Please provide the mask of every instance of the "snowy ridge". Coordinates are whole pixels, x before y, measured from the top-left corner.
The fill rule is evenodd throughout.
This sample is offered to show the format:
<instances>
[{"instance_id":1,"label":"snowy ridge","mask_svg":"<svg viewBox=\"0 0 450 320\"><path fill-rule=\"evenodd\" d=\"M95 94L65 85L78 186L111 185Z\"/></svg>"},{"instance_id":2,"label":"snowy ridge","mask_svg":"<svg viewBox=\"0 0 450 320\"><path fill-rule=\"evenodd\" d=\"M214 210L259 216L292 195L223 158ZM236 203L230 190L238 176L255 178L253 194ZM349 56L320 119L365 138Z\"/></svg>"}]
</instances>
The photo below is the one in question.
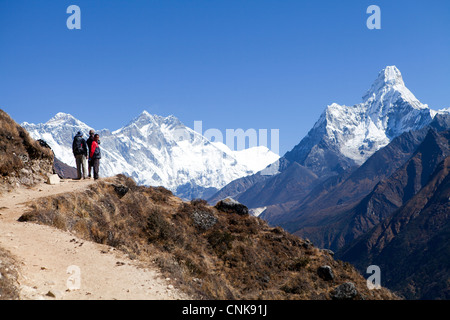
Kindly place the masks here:
<instances>
[{"instance_id":1,"label":"snowy ridge","mask_svg":"<svg viewBox=\"0 0 450 320\"><path fill-rule=\"evenodd\" d=\"M200 134L182 124L176 117L172 116L165 117L153 115L145 111L124 127L112 132L106 129L99 131L102 151L101 176L111 176L122 173L134 178L139 185L163 186L174 192L182 185L191 185L203 188L212 188L219 189L234 180L247 175L255 173L280 157L265 147L257 147L239 151L233 151L223 144L212 143ZM44 139L52 148L57 158L68 165L76 166L71 148L74 135L81 130L86 138L91 127L68 114L59 113L45 124L34 124L26 123L22 124L34 139Z\"/></svg>"}]
</instances>

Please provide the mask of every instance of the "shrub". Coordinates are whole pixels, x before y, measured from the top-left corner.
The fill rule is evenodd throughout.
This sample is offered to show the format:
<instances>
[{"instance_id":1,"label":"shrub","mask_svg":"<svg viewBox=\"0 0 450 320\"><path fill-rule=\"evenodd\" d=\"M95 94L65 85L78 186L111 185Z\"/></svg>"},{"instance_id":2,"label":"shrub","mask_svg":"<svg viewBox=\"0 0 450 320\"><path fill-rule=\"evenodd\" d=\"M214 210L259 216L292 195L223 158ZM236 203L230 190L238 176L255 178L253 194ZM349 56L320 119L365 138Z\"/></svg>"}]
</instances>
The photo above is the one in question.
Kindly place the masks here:
<instances>
[{"instance_id":1,"label":"shrub","mask_svg":"<svg viewBox=\"0 0 450 320\"><path fill-rule=\"evenodd\" d=\"M226 231L222 232L222 231L216 229L208 235L208 239L207 237L208 242L217 254L220 256L224 255L226 252L232 248L232 243L235 238L232 234Z\"/></svg>"},{"instance_id":2,"label":"shrub","mask_svg":"<svg viewBox=\"0 0 450 320\"><path fill-rule=\"evenodd\" d=\"M299 271L306 267L310 262L312 260L308 257L297 257L299 258L295 258L289 268L289 270L294 271Z\"/></svg>"},{"instance_id":3,"label":"shrub","mask_svg":"<svg viewBox=\"0 0 450 320\"><path fill-rule=\"evenodd\" d=\"M148 213L147 222L145 229L147 233L147 237L149 242L158 241L163 241L169 239L171 235L171 228L169 223L165 220L161 211L157 208L151 208Z\"/></svg>"},{"instance_id":4,"label":"shrub","mask_svg":"<svg viewBox=\"0 0 450 320\"><path fill-rule=\"evenodd\" d=\"M283 285L280 289L286 293L291 294L301 295L309 292L313 290L310 289L312 289L310 285L307 281L307 277L303 276L297 276L293 279L291 279Z\"/></svg>"}]
</instances>

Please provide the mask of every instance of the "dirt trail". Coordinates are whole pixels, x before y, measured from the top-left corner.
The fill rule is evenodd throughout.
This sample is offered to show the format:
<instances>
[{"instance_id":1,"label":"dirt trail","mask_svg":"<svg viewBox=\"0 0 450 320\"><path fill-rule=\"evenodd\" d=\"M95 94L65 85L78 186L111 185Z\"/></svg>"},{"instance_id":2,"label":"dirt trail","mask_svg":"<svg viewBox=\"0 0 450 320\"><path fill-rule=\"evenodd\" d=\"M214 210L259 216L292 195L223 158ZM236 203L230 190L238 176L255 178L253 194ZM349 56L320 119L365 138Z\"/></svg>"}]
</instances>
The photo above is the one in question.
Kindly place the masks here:
<instances>
[{"instance_id":1,"label":"dirt trail","mask_svg":"<svg viewBox=\"0 0 450 320\"><path fill-rule=\"evenodd\" d=\"M20 277L21 299L94 300L109 300L113 299L124 300L140 300L144 299L153 300L188 299L186 295L179 291L170 284L170 279L163 279L160 273L155 269L139 267L137 262L128 258L120 252L108 246L102 245L81 239L70 233L47 226L17 221L27 208L25 202L45 196L81 190L94 182L93 180L62 180L60 185L41 184L31 189L19 189L4 195L0 196L0 247L10 251L20 264Z\"/></svg>"}]
</instances>

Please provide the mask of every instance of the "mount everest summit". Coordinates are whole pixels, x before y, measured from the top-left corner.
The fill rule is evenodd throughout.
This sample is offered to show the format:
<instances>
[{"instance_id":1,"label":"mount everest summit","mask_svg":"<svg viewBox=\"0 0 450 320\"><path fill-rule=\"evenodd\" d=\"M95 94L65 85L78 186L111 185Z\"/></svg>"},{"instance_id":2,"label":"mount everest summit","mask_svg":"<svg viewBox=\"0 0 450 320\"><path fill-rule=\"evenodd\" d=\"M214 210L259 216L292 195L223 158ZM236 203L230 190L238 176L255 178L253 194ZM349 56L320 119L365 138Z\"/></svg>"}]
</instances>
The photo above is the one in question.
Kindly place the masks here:
<instances>
[{"instance_id":1,"label":"mount everest summit","mask_svg":"<svg viewBox=\"0 0 450 320\"><path fill-rule=\"evenodd\" d=\"M122 173L134 178L138 184L165 187L182 197L189 198L201 197L213 193L228 183L238 178L257 172L280 157L262 145L239 151L230 150L226 145L220 142L211 142L199 133L187 127L174 116L165 117L153 115L145 111L127 125L113 132L105 129L97 131L100 135L102 152L101 171L101 176L111 176ZM79 131L84 132L85 138L91 127L70 115L65 113L58 113L54 117L44 124L37 124L23 123L22 125L34 139L42 139L47 142L54 152L56 158L71 166L75 165L71 147L74 135Z\"/></svg>"}]
</instances>

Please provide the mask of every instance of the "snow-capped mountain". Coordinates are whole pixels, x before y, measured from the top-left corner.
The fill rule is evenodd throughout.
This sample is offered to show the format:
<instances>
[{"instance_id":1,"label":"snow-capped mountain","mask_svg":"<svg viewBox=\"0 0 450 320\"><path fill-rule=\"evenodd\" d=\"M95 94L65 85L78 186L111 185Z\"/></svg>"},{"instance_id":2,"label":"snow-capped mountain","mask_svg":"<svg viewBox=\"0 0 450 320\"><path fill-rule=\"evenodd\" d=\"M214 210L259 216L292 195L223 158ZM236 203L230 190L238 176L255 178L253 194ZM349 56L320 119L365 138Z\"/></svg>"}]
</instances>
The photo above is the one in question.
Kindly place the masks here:
<instances>
[{"instance_id":1,"label":"snow-capped mountain","mask_svg":"<svg viewBox=\"0 0 450 320\"><path fill-rule=\"evenodd\" d=\"M200 134L183 124L174 116L164 117L150 114L146 111L122 128L113 132L105 129L97 131L100 135L102 153L101 170L101 176L110 176L122 173L134 178L139 185L163 186L182 196L193 198L204 195L205 190L211 193L238 178L257 172L280 157L265 147L256 147L240 151L232 151L224 144L211 142ZM71 148L74 135L79 131L83 132L86 138L91 127L68 114L59 113L45 124L22 123L22 126L27 129L33 138L45 140L53 150L56 157L66 164L74 167L75 163Z\"/></svg>"},{"instance_id":2,"label":"snow-capped mountain","mask_svg":"<svg viewBox=\"0 0 450 320\"><path fill-rule=\"evenodd\" d=\"M417 99L405 85L400 71L394 66L388 66L380 72L377 78L371 87L363 97L363 102L352 106L341 105L334 103L328 106L305 138L292 150L285 155L286 159L297 162L311 169L318 174L326 173L331 168L337 168L336 172L354 165L361 165L375 152L386 145L394 138L407 131L420 129L430 123L436 114L448 111L444 110L434 111ZM324 168L322 164L328 164L328 168Z\"/></svg>"},{"instance_id":3,"label":"snow-capped mountain","mask_svg":"<svg viewBox=\"0 0 450 320\"><path fill-rule=\"evenodd\" d=\"M361 103L351 106L340 105L336 103L327 106L313 127L303 139L291 150L278 160L252 176L247 176L232 182L208 199L212 203L218 199L230 196L252 208L264 207L271 204L276 204L289 199L296 202L318 184L333 176L338 177L349 169L359 167L377 151L389 144L393 139L403 133L424 128L439 114L448 114L450 109L433 110L418 100L405 85L400 71L394 66L388 66L380 72L370 88L363 97ZM292 205L286 205L283 210L287 210Z\"/></svg>"}]
</instances>

